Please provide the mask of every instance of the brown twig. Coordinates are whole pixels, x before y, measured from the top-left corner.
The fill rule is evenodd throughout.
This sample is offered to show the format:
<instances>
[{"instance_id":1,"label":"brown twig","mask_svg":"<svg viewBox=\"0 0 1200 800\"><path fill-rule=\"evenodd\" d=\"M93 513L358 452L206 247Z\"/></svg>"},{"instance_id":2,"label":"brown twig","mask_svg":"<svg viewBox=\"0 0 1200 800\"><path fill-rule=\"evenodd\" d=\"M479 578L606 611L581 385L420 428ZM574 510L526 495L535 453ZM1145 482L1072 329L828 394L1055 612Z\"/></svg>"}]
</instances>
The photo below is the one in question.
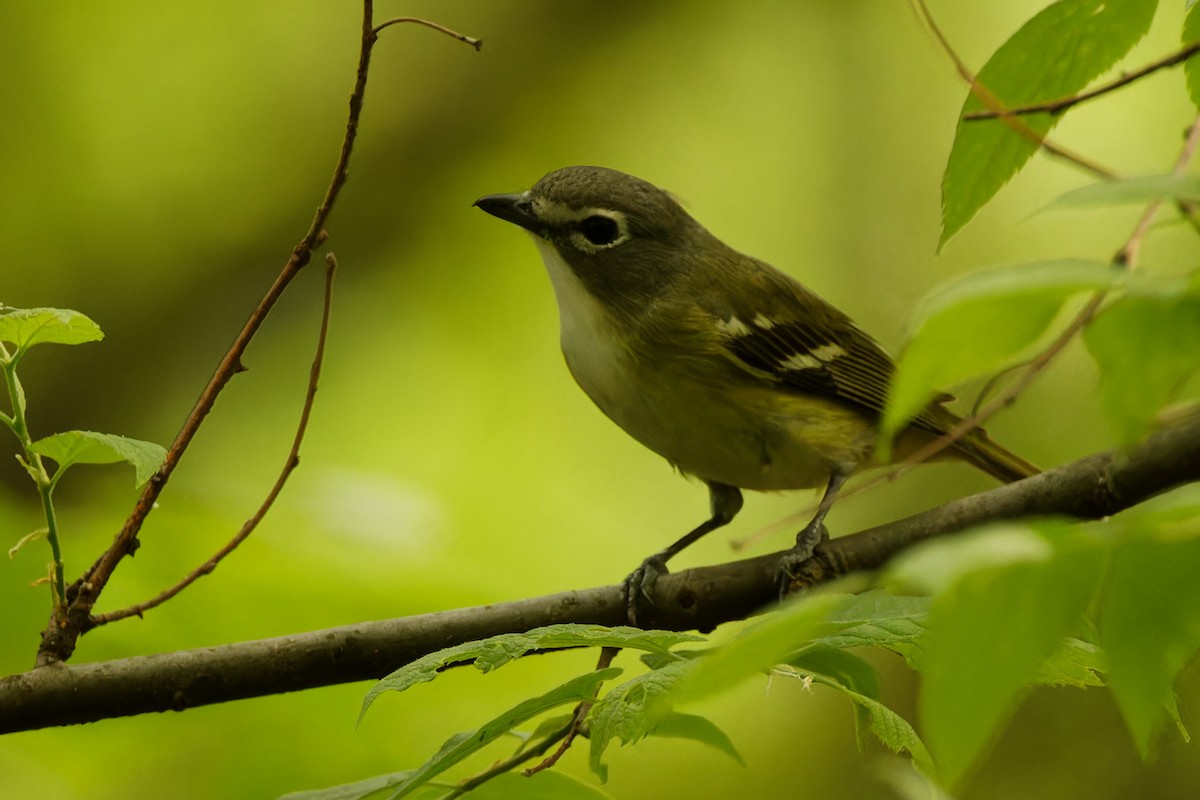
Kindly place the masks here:
<instances>
[{"instance_id":1,"label":"brown twig","mask_svg":"<svg viewBox=\"0 0 1200 800\"><path fill-rule=\"evenodd\" d=\"M1141 244L1149 230L1153 219L1162 204L1162 198L1156 198L1148 204L1129 239L1114 257L1114 261L1124 266L1134 266ZM1200 116L1198 116L1189 127L1182 149L1173 166L1172 173L1177 176L1182 175L1193 157L1200 142ZM1185 208L1183 212L1187 214L1189 209Z\"/></svg>"},{"instance_id":2,"label":"brown twig","mask_svg":"<svg viewBox=\"0 0 1200 800\"><path fill-rule=\"evenodd\" d=\"M331 310L333 282L337 266L336 256L330 252L325 255L327 264L322 315L316 349L311 367L308 387L291 448L284 465L273 486L253 516L246 521L234 537L212 556L174 585L148 600L119 610L93 616L93 625L98 626L132 616L141 617L144 612L169 600L202 576L210 574L223 559L231 553L256 529L273 505L290 476L300 462L299 451L307 430L318 387L324 356Z\"/></svg>"},{"instance_id":3,"label":"brown twig","mask_svg":"<svg viewBox=\"0 0 1200 800\"><path fill-rule=\"evenodd\" d=\"M592 700L582 701L576 706L569 723L554 731L532 746L521 750L507 759L497 762L484 771L461 782L446 800L457 798L488 781L512 770L535 757L543 754L556 743L560 743L555 752L522 773L527 777L553 766L569 748L581 729L583 723L594 702L595 694ZM621 648L603 647L594 670L599 671L608 668ZM600 687L596 686L597 695Z\"/></svg>"},{"instance_id":4,"label":"brown twig","mask_svg":"<svg viewBox=\"0 0 1200 800\"><path fill-rule=\"evenodd\" d=\"M574 724L574 720L553 732L537 743L516 753L508 758L497 762L482 772L462 781L446 796L444 800L453 800L467 793L494 778L511 771L526 762L545 753L551 746L560 741L571 731Z\"/></svg>"},{"instance_id":5,"label":"brown twig","mask_svg":"<svg viewBox=\"0 0 1200 800\"><path fill-rule=\"evenodd\" d=\"M1037 145L1048 153L1074 164L1108 181L1117 177L1115 173L1085 157L1052 142L1010 113L1004 103L982 84L957 53L944 35L927 6L925 0L911 0L918 16L928 27L942 49L950 59L961 78L968 83L970 92L992 111L1005 124L1015 132Z\"/></svg>"},{"instance_id":6,"label":"brown twig","mask_svg":"<svg viewBox=\"0 0 1200 800\"><path fill-rule=\"evenodd\" d=\"M909 467L929 460L947 448L1000 410L1014 402L1017 398L1090 322L1110 292L1102 290L1093 295L1079 312L1047 348L1030 361L1021 377L974 413L965 418L945 435L933 441L913 454L888 475L882 476L880 480L892 480ZM1113 257L1113 263L1127 270L1135 269L1142 241L1148 233L1152 221L1162 204L1162 198L1156 198L1148 203L1129 237ZM1181 174L1194 155L1200 140L1200 116L1193 121L1172 171L1177 175ZM874 480L859 489L874 485Z\"/></svg>"},{"instance_id":7,"label":"brown twig","mask_svg":"<svg viewBox=\"0 0 1200 800\"><path fill-rule=\"evenodd\" d=\"M1005 116L1014 116L1038 113L1059 113L1073 106L1103 95L1125 86L1159 70L1177 65L1187 60L1193 55L1200 51L1200 41L1190 43L1174 53L1131 72L1125 73L1116 79L1092 90L1052 100L1000 110L982 110L965 113L962 118L967 121L990 119Z\"/></svg>"},{"instance_id":8,"label":"brown twig","mask_svg":"<svg viewBox=\"0 0 1200 800\"><path fill-rule=\"evenodd\" d=\"M555 752L536 765L524 771L525 776L530 776L555 765L570 747L577 735L588 713L594 704L600 688L598 685L592 699L583 701L578 704L573 714L571 722L564 737ZM615 647L602 647L595 669L597 672L608 668L621 648Z\"/></svg>"},{"instance_id":9,"label":"brown twig","mask_svg":"<svg viewBox=\"0 0 1200 800\"><path fill-rule=\"evenodd\" d=\"M438 31L470 45L478 52L482 47L484 41L463 34L447 27L426 19L414 17L401 17L388 20L374 27L372 32L377 36L384 29L392 25L404 23L413 23L425 26Z\"/></svg>"},{"instance_id":10,"label":"brown twig","mask_svg":"<svg viewBox=\"0 0 1200 800\"><path fill-rule=\"evenodd\" d=\"M372 48L378 37L378 30L373 27L373 0L364 0L360 51L354 86L349 99L349 110L344 138L328 188L308 230L221 360L167 452L162 466L146 485L127 519L109 547L92 566L67 589L68 604L65 609L56 608L42 636L37 659L39 665L63 661L71 656L79 636L97 625L91 612L120 561L137 549L139 531L182 456L215 403L217 397L236 373L246 370L241 359L245 350L288 285L311 259L314 249L327 239L324 225L348 176L348 166L361 115ZM478 48L478 41L455 35Z\"/></svg>"}]
</instances>

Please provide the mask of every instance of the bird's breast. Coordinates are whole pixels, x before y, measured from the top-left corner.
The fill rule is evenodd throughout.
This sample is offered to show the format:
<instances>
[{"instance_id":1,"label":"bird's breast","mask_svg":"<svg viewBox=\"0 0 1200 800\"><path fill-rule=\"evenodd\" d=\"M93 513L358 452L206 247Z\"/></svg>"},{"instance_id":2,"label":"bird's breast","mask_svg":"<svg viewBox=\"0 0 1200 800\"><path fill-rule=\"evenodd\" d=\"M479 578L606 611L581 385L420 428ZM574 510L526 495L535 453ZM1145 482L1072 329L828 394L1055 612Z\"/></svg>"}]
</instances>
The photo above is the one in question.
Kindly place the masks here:
<instances>
[{"instance_id":1,"label":"bird's breast","mask_svg":"<svg viewBox=\"0 0 1200 800\"><path fill-rule=\"evenodd\" d=\"M852 466L865 459L870 440L868 425L858 416L832 403L795 396L729 371L729 362L714 355L691 354L677 341L648 341L637 331L625 329L621 320L592 295L550 244L535 238L554 287L559 308L561 341L565 360L576 382L602 411L630 435L686 473L711 481L753 490L799 489L824 485L832 468ZM854 453L843 450L846 441L856 442Z\"/></svg>"}]
</instances>

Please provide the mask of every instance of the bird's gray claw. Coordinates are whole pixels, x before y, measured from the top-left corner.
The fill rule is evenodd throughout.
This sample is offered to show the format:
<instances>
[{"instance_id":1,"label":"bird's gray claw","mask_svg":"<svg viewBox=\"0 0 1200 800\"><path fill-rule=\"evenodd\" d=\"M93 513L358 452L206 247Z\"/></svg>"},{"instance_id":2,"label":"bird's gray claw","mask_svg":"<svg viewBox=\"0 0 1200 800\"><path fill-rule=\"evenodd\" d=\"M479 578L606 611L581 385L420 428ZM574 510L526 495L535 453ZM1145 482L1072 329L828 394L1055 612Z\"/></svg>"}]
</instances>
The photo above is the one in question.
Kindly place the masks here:
<instances>
[{"instance_id":1,"label":"bird's gray claw","mask_svg":"<svg viewBox=\"0 0 1200 800\"><path fill-rule=\"evenodd\" d=\"M794 582L801 572L802 566L811 559L817 546L830 538L828 532L823 524L807 527L798 534L793 548L782 556L779 562L777 572L778 597L782 599L788 595L792 588Z\"/></svg>"},{"instance_id":2,"label":"bird's gray claw","mask_svg":"<svg viewBox=\"0 0 1200 800\"><path fill-rule=\"evenodd\" d=\"M660 556L652 556L645 559L639 567L626 577L622 584L624 593L628 625L642 627L640 622L653 604L650 592L660 576L669 573L664 560Z\"/></svg>"}]
</instances>

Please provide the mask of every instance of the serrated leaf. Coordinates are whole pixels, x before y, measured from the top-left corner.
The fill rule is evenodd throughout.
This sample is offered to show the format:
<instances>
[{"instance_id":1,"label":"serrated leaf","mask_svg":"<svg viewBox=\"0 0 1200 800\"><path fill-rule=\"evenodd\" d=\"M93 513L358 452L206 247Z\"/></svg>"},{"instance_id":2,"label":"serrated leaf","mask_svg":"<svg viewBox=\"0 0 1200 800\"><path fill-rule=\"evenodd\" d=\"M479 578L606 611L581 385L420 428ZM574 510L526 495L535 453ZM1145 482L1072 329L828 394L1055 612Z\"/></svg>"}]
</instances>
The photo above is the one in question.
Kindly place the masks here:
<instances>
[{"instance_id":1,"label":"serrated leaf","mask_svg":"<svg viewBox=\"0 0 1200 800\"><path fill-rule=\"evenodd\" d=\"M493 778L470 792L469 800L609 800L610 796L597 787L587 784L564 773L554 770L543 770L529 777L511 772Z\"/></svg>"},{"instance_id":2,"label":"serrated leaf","mask_svg":"<svg viewBox=\"0 0 1200 800\"><path fill-rule=\"evenodd\" d=\"M1060 645L1052 655L1035 670L1032 679L1036 684L1052 686L1073 686L1079 688L1104 685L1105 681L1099 676L1107 670L1107 661L1102 650L1094 644L1069 636Z\"/></svg>"},{"instance_id":3,"label":"serrated leaf","mask_svg":"<svg viewBox=\"0 0 1200 800\"><path fill-rule=\"evenodd\" d=\"M1174 704L1173 687L1180 671L1200 649L1200 591L1196 590L1195 577L1200 569L1200 538L1172 541L1128 540L1112 555L1101 599L1098 626L1101 645L1108 656L1108 682L1137 746L1144 757L1150 753L1153 737L1164 718L1164 709Z\"/></svg>"},{"instance_id":4,"label":"serrated leaf","mask_svg":"<svg viewBox=\"0 0 1200 800\"><path fill-rule=\"evenodd\" d=\"M1035 15L1001 46L978 73L978 82L1006 107L1012 108L1075 94L1117 62L1148 31L1157 3L1153 0L1059 0ZM964 103L943 182L943 227L939 249L979 211L1037 150L1037 144L1011 128L1003 120L965 121L961 116L988 107L972 92ZM1062 116L1042 113L1021 116L1021 121L1038 135L1046 135Z\"/></svg>"},{"instance_id":5,"label":"serrated leaf","mask_svg":"<svg viewBox=\"0 0 1200 800\"><path fill-rule=\"evenodd\" d=\"M1200 176L1170 173L1161 175L1141 176L1110 180L1083 186L1069 191L1052 200L1037 213L1058 210L1135 204L1143 204L1163 198L1191 201L1200 201Z\"/></svg>"},{"instance_id":6,"label":"serrated leaf","mask_svg":"<svg viewBox=\"0 0 1200 800\"><path fill-rule=\"evenodd\" d=\"M835 630L818 638L815 643L836 648L863 646L891 647L898 644L911 642L924 633L929 604L929 597L906 597L875 591L856 595L847 607L832 615L829 623Z\"/></svg>"},{"instance_id":7,"label":"serrated leaf","mask_svg":"<svg viewBox=\"0 0 1200 800\"><path fill-rule=\"evenodd\" d=\"M354 782L320 789L294 792L281 796L278 800L360 800L385 789L397 785L412 775L411 769L377 776Z\"/></svg>"},{"instance_id":8,"label":"serrated leaf","mask_svg":"<svg viewBox=\"0 0 1200 800\"><path fill-rule=\"evenodd\" d=\"M811 677L813 681L836 690L852 702L857 710L857 716L864 721L869 729L881 743L897 754L908 752L914 764L922 773L931 776L935 775L935 768L927 748L909 722L875 698L854 690L836 677L800 668L795 674L799 677Z\"/></svg>"},{"instance_id":9,"label":"serrated leaf","mask_svg":"<svg viewBox=\"0 0 1200 800\"><path fill-rule=\"evenodd\" d=\"M931 604L928 634L920 641L926 657L919 707L925 739L947 784L952 786L978 758L1003 719L1013 710L1023 691L1066 636L1078 628L1095 590L1104 555L1099 547L1057 545L1053 553L1045 554L1038 548L1010 547L1018 538L991 536L977 537L974 549L965 553L972 558L973 568L949 567L934 583L940 587ZM990 541L1002 546L997 558L989 561L977 546Z\"/></svg>"},{"instance_id":10,"label":"serrated leaf","mask_svg":"<svg viewBox=\"0 0 1200 800\"><path fill-rule=\"evenodd\" d=\"M1129 295L1118 299L1099 313L1084 331L1084 342L1100 369L1100 399L1108 420L1124 445L1132 444L1148 431L1158 411L1176 398L1187 380L1200 369L1200 295L1169 296Z\"/></svg>"},{"instance_id":11,"label":"serrated leaf","mask_svg":"<svg viewBox=\"0 0 1200 800\"><path fill-rule=\"evenodd\" d=\"M1185 61L1184 68L1188 92L1193 104L1200 110L1200 61L1194 56ZM1184 45L1200 40L1200 6L1195 5L1193 0L1188 5L1188 10L1182 28L1181 40Z\"/></svg>"},{"instance_id":12,"label":"serrated leaf","mask_svg":"<svg viewBox=\"0 0 1200 800\"><path fill-rule=\"evenodd\" d=\"M1083 291L1110 289L1127 281L1127 274L1104 262L1071 259L1024 264L966 274L935 289L919 304L911 323L912 335L899 360L882 425L881 439L890 443L891 437L928 404L938 390L971 378L994 373L1014 365L1042 338L1069 298Z\"/></svg>"},{"instance_id":13,"label":"serrated leaf","mask_svg":"<svg viewBox=\"0 0 1200 800\"><path fill-rule=\"evenodd\" d=\"M785 660L791 653L808 644L821 633L830 616L849 604L847 596L828 594L811 594L787 605L741 633L738 637L694 663L693 668L681 677L669 699L676 703L689 702L729 690L751 675L762 672Z\"/></svg>"},{"instance_id":14,"label":"serrated leaf","mask_svg":"<svg viewBox=\"0 0 1200 800\"><path fill-rule=\"evenodd\" d=\"M560 706L592 698L600 684L622 673L621 668L608 668L579 676L540 696L528 699L474 730L457 734L446 741L436 754L415 770L389 797L393 800L408 795L438 775L530 719Z\"/></svg>"},{"instance_id":15,"label":"serrated leaf","mask_svg":"<svg viewBox=\"0 0 1200 800\"><path fill-rule=\"evenodd\" d=\"M104 464L125 461L135 468L136 485L140 486L152 477L161 466L166 455L166 450L155 443L109 434L77 430L55 434L34 442L31 447L33 451L56 461L59 466L58 474L76 463Z\"/></svg>"},{"instance_id":16,"label":"serrated leaf","mask_svg":"<svg viewBox=\"0 0 1200 800\"><path fill-rule=\"evenodd\" d=\"M631 627L611 627L564 623L536 628L524 633L499 635L450 647L424 656L398 669L375 684L364 698L359 717L360 721L377 696L386 691L403 691L416 684L433 680L442 669L453 663L472 662L482 673L492 671L534 650L554 648L608 646L646 651L659 654L668 654L671 647L681 643L703 641L703 637L691 634L663 631L648 631Z\"/></svg>"},{"instance_id":17,"label":"serrated leaf","mask_svg":"<svg viewBox=\"0 0 1200 800\"><path fill-rule=\"evenodd\" d=\"M678 661L635 677L611 689L594 704L588 715L590 745L589 766L602 782L607 780L607 768L603 761L603 755L613 739L619 739L622 745L637 742L671 713L659 702L684 674L696 665L694 661Z\"/></svg>"},{"instance_id":18,"label":"serrated leaf","mask_svg":"<svg viewBox=\"0 0 1200 800\"><path fill-rule=\"evenodd\" d=\"M791 668L807 674L824 676L861 695L875 699L880 697L881 688L879 676L875 669L863 659L846 651L815 643L807 647L790 657L787 663ZM872 725L867 709L856 703L856 734L860 749L864 746L865 730Z\"/></svg>"}]
</instances>

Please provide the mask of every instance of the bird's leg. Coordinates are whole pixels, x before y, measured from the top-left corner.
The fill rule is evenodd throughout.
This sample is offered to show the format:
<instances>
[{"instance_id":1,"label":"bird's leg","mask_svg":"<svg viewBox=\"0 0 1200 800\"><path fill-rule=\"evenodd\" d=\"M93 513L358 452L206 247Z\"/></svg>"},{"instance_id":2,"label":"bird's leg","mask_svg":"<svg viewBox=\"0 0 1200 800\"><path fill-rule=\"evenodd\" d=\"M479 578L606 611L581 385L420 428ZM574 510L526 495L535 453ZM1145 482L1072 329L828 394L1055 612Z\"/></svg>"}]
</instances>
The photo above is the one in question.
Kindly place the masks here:
<instances>
[{"instance_id":1,"label":"bird's leg","mask_svg":"<svg viewBox=\"0 0 1200 800\"><path fill-rule=\"evenodd\" d=\"M626 578L623 583L628 621L631 625L640 627L639 618L652 602L650 592L659 577L669 571L665 562L708 533L731 522L742 507L743 499L739 489L724 484L709 482L710 502L710 518L665 549L646 558L637 569Z\"/></svg>"},{"instance_id":2,"label":"bird's leg","mask_svg":"<svg viewBox=\"0 0 1200 800\"><path fill-rule=\"evenodd\" d=\"M849 473L835 470L830 475L825 491L814 516L810 521L796 536L796 543L793 548L782 556L779 563L777 581L781 598L787 594L801 564L811 558L816 547L829 538L828 532L824 525L824 519L831 509L840 489L849 477Z\"/></svg>"}]
</instances>

